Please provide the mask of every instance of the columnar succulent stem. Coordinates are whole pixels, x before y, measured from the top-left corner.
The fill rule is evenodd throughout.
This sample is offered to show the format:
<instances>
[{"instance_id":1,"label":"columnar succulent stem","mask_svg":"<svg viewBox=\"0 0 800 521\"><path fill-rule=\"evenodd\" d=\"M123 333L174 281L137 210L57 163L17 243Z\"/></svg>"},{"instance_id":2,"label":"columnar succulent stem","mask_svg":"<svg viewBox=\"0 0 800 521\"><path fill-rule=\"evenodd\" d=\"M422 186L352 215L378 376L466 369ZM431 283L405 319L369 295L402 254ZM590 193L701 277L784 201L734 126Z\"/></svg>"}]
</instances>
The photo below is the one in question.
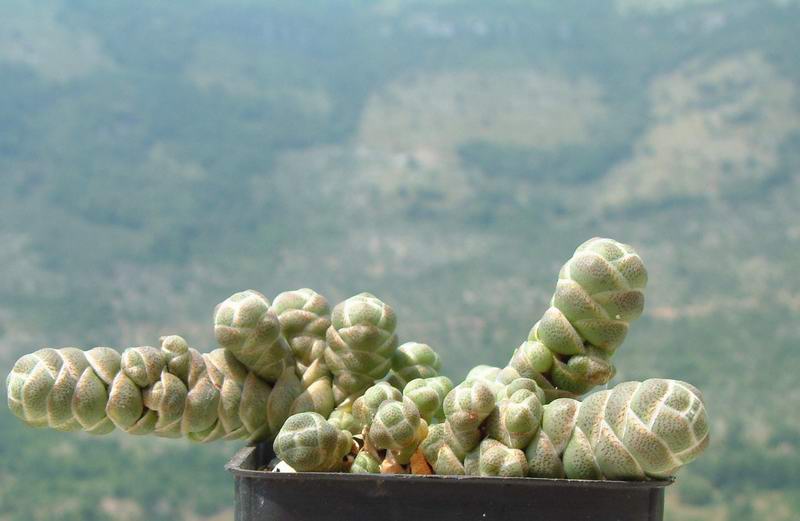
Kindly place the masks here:
<instances>
[{"instance_id":1,"label":"columnar succulent stem","mask_svg":"<svg viewBox=\"0 0 800 521\"><path fill-rule=\"evenodd\" d=\"M624 382L609 390L594 393L581 402L570 399L558 399L545 406L542 427L526 450L530 468L530 475L536 477L565 477L579 479L615 479L638 480L648 478L663 478L671 476L682 466L696 458L708 445L709 437L706 413L702 397L697 389L685 382L661 379L650 379L643 382Z\"/></svg>"},{"instance_id":2,"label":"columnar succulent stem","mask_svg":"<svg viewBox=\"0 0 800 521\"><path fill-rule=\"evenodd\" d=\"M131 434L186 438L203 442L219 439L270 440L277 455L296 471L346 471L357 473L413 472L458 475L637 480L669 477L704 450L709 440L706 412L700 392L685 382L657 379L619 384L612 389L591 394L581 402L574 399L615 376L610 359L643 309L647 271L632 247L607 239L593 239L581 245L562 268L550 306L505 368L476 365L459 386L439 374L441 360L429 345L410 341L398 347L393 308L367 292L338 303L331 313L325 298L308 288L280 293L273 303L252 289L234 294L215 308L214 333L221 348L202 355L178 336L162 337L161 347L131 347L120 353L108 347L42 349L19 359L7 379L8 401L11 411L30 426L103 434L119 428Z\"/></svg>"},{"instance_id":3,"label":"columnar succulent stem","mask_svg":"<svg viewBox=\"0 0 800 521\"><path fill-rule=\"evenodd\" d=\"M582 402L563 397L543 406L544 393L533 380L521 377L502 383L510 372L481 365L470 372L470 377L451 392L445 400L446 423L431 425L428 437L419 447L437 474L470 474L486 476L523 476L556 478L637 480L670 477L683 465L693 460L708 445L708 428L705 409L699 392L692 386L680 381L656 379L620 384L611 390L594 393Z\"/></svg>"},{"instance_id":4,"label":"columnar succulent stem","mask_svg":"<svg viewBox=\"0 0 800 521\"><path fill-rule=\"evenodd\" d=\"M350 432L341 430L330 424L319 414L312 412L308 412L294 415L287 419L274 441L273 446L275 454L297 471L341 471L344 464L344 458L353 448L353 441Z\"/></svg>"},{"instance_id":5,"label":"columnar succulent stem","mask_svg":"<svg viewBox=\"0 0 800 521\"><path fill-rule=\"evenodd\" d=\"M281 332L291 348L297 365L298 375L304 375L312 364L322 365L321 368L311 369L320 372L327 372L324 362L324 353L326 346L326 332L330 325L330 311L327 300L323 296L308 288L284 292L274 299L272 306L280 322Z\"/></svg>"},{"instance_id":6,"label":"columnar succulent stem","mask_svg":"<svg viewBox=\"0 0 800 521\"><path fill-rule=\"evenodd\" d=\"M137 347L126 349L121 355L111 348L99 347L84 351L75 348L43 349L19 358L7 380L9 406L14 413L29 425L64 430L83 430L95 434L106 434L116 427L131 434L153 434L165 437L184 437L204 442L221 438L258 440L270 437L268 404L271 400L272 386L247 369L228 351L220 348L204 355L189 347L180 336L163 337L161 348Z\"/></svg>"},{"instance_id":7,"label":"columnar succulent stem","mask_svg":"<svg viewBox=\"0 0 800 521\"><path fill-rule=\"evenodd\" d=\"M419 378L430 378L438 376L441 368L441 362L439 356L429 345L415 342L407 342L398 347L392 358L392 368L388 380L393 386L402 391L410 381Z\"/></svg>"},{"instance_id":8,"label":"columnar succulent stem","mask_svg":"<svg viewBox=\"0 0 800 521\"><path fill-rule=\"evenodd\" d=\"M387 400L380 405L368 430L369 441L377 448L386 450L391 452L396 462L402 465L409 463L411 457L421 442L428 436L428 426L426 421L420 418L419 412L415 404L407 398L402 398L402 401Z\"/></svg>"},{"instance_id":9,"label":"columnar succulent stem","mask_svg":"<svg viewBox=\"0 0 800 521\"><path fill-rule=\"evenodd\" d=\"M500 442L491 438L485 438L478 446L465 457L464 466L467 475L511 477L525 477L528 472L528 464L524 452L518 449L511 448Z\"/></svg>"},{"instance_id":10,"label":"columnar succulent stem","mask_svg":"<svg viewBox=\"0 0 800 521\"><path fill-rule=\"evenodd\" d=\"M371 474L375 474L380 473L380 461L367 451L362 450L357 454L349 471L350 473Z\"/></svg>"},{"instance_id":11,"label":"columnar succulent stem","mask_svg":"<svg viewBox=\"0 0 800 521\"><path fill-rule=\"evenodd\" d=\"M352 413L356 423L356 428L359 432L372 424L374 418L380 406L386 401L401 401L403 396L402 393L387 382L379 382L366 390L364 394L353 402L352 409Z\"/></svg>"},{"instance_id":12,"label":"columnar succulent stem","mask_svg":"<svg viewBox=\"0 0 800 521\"><path fill-rule=\"evenodd\" d=\"M413 401L419 410L421 417L429 423L436 421L442 420L444 416L443 404L446 396L453 388L452 382L449 378L442 376L428 378L418 378L410 381L403 389L403 395Z\"/></svg>"},{"instance_id":13,"label":"columnar succulent stem","mask_svg":"<svg viewBox=\"0 0 800 521\"><path fill-rule=\"evenodd\" d=\"M277 381L283 373L284 369L294 365L289 346L286 340L281 334L281 324L275 311L271 309L269 300L262 294L252 290L247 290L233 295L216 307L214 314L214 332L220 346L230 351L242 364L265 380L271 383Z\"/></svg>"},{"instance_id":14,"label":"columnar succulent stem","mask_svg":"<svg viewBox=\"0 0 800 521\"><path fill-rule=\"evenodd\" d=\"M644 303L643 291L647 282L647 272L641 259L632 247L610 239L594 238L579 246L570 260L561 268L555 294L546 313L533 327L527 340L514 352L510 363L521 375L539 381L546 380L545 391L551 398L557 397L560 390L575 396L582 395L595 386L607 383L616 373L610 357L624 340L631 322L641 315ZM557 391L550 392L550 385Z\"/></svg>"},{"instance_id":15,"label":"columnar succulent stem","mask_svg":"<svg viewBox=\"0 0 800 521\"><path fill-rule=\"evenodd\" d=\"M331 325L327 331L327 347L324 354L326 363L334 376L334 395L337 405L351 395L359 395L376 381L384 377L391 367L391 360L397 346L397 337L394 332L396 325L396 317L391 307L369 293L361 293L335 306L331 318Z\"/></svg>"}]
</instances>

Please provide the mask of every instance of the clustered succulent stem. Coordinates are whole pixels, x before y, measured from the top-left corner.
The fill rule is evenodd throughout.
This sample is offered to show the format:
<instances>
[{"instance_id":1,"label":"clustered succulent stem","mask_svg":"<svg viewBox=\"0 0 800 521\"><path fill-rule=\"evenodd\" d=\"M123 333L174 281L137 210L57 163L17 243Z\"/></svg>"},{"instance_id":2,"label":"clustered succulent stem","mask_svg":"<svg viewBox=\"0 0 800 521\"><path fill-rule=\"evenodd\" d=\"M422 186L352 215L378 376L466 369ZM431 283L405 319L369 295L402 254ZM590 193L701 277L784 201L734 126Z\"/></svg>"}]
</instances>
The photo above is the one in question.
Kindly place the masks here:
<instances>
[{"instance_id":1,"label":"clustered succulent stem","mask_svg":"<svg viewBox=\"0 0 800 521\"><path fill-rule=\"evenodd\" d=\"M631 322L641 315L644 304L644 290L648 277L643 261L631 247L610 239L594 238L579 246L572 257L561 268L556 288L548 309L531 330L527 340L516 349L509 364L523 376L536 380L543 388L549 399L564 396L576 397L584 394L596 386L608 383L617 371L609 359L625 339Z\"/></svg>"},{"instance_id":2,"label":"clustered succulent stem","mask_svg":"<svg viewBox=\"0 0 800 521\"><path fill-rule=\"evenodd\" d=\"M192 440L206 442L222 438L256 440L270 437L269 413L274 410L273 387L244 366L226 350L220 348L204 355L188 347L184 339L177 336L163 337L160 349L149 347L128 348L121 354L110 348L98 347L85 351L76 348L42 349L18 359L7 380L9 406L14 413L29 425L67 431L82 430L94 434L106 434L117 428L136 435L152 434L164 437L186 437Z\"/></svg>"},{"instance_id":3,"label":"clustered succulent stem","mask_svg":"<svg viewBox=\"0 0 800 521\"><path fill-rule=\"evenodd\" d=\"M683 381L658 379L624 383L577 400L595 386L608 383L616 372L610 358L625 339L630 323L642 313L647 273L641 258L630 246L599 237L582 244L562 267L550 306L504 368L476 365L458 386L440 373L441 361L435 350L423 343L409 342L399 345L393 308L367 292L355 295L330 309L326 298L307 288L281 293L273 301L253 290L236 293L214 308L214 334L221 348L204 354L192 349L181 336L162 337L160 347L130 347L121 353L108 347L43 349L19 358L7 379L8 403L12 412L30 426L103 434L118 428L131 434L182 437L202 442L220 439L270 440L284 470L366 473L420 472L424 474L642 480L668 477L700 454L709 442L707 414L700 391Z\"/></svg>"}]
</instances>

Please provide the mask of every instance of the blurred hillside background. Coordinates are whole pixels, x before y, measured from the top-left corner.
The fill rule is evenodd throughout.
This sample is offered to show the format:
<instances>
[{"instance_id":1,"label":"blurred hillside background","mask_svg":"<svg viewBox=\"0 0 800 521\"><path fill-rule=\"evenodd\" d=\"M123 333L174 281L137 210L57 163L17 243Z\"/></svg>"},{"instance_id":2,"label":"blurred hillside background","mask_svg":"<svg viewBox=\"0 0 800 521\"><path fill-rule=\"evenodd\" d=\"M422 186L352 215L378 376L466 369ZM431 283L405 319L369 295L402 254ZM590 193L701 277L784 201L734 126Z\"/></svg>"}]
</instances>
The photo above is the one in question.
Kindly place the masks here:
<instances>
[{"instance_id":1,"label":"blurred hillside background","mask_svg":"<svg viewBox=\"0 0 800 521\"><path fill-rule=\"evenodd\" d=\"M704 390L712 419L712 446L668 491L669 520L795 520L800 518L800 357L800 2L770 0L350 1L34 2L3 0L0 7L0 371L5 375L19 355L44 346L153 345L162 334L180 333L202 351L213 349L212 306L237 290L253 288L270 295L309 285L335 301L368 289L396 308L401 340L427 341L442 354L448 376L460 379L476 363L504 364L544 310L553 291L558 268L580 243L596 234L633 244L651 272L645 311L616 357L619 381L657 376L686 379ZM232 518L233 481L221 467L238 444L192 445L188 442L111 435L103 438L27 429L2 406L0 410L0 520L222 520Z\"/></svg>"}]
</instances>

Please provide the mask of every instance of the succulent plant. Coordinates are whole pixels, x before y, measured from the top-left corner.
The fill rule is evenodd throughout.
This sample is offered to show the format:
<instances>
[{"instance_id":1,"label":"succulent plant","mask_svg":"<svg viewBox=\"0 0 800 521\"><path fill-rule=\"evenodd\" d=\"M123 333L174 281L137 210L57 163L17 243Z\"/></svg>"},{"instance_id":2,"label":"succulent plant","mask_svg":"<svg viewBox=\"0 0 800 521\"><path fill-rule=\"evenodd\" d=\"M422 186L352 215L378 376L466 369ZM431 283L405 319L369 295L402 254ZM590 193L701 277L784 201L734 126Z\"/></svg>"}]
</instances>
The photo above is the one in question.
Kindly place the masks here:
<instances>
[{"instance_id":1,"label":"succulent plant","mask_svg":"<svg viewBox=\"0 0 800 521\"><path fill-rule=\"evenodd\" d=\"M485 365L480 365L471 369L465 378L465 382L481 381L489 387L495 395L497 401L510 397L516 389L525 388L535 393L543 404L546 398L546 394L536 380L521 376L519 372L514 368L510 366L502 368Z\"/></svg>"},{"instance_id":2,"label":"succulent plant","mask_svg":"<svg viewBox=\"0 0 800 521\"><path fill-rule=\"evenodd\" d=\"M326 346L326 332L330 325L330 311L327 300L323 296L308 288L280 293L273 301L272 307L279 320L281 332L292 350L297 366L299 375L303 375L311 365L317 362L324 366L324 353Z\"/></svg>"},{"instance_id":3,"label":"succulent plant","mask_svg":"<svg viewBox=\"0 0 800 521\"><path fill-rule=\"evenodd\" d=\"M367 451L361 450L356 456L349 471L350 473L369 474L375 474L380 473L380 461Z\"/></svg>"},{"instance_id":4,"label":"succulent plant","mask_svg":"<svg viewBox=\"0 0 800 521\"><path fill-rule=\"evenodd\" d=\"M415 404L407 398L403 398L402 401L387 400L382 402L374 416L368 432L369 439L376 448L392 451L396 461L401 464L407 464L421 442L428 436L428 426L426 421L420 417L419 412Z\"/></svg>"},{"instance_id":5,"label":"succulent plant","mask_svg":"<svg viewBox=\"0 0 800 521\"><path fill-rule=\"evenodd\" d=\"M524 377L520 377L508 384L498 397L501 400L511 397L517 391L521 389L525 389L534 393L541 404L544 404L546 395L545 393L534 380Z\"/></svg>"},{"instance_id":6,"label":"succulent plant","mask_svg":"<svg viewBox=\"0 0 800 521\"><path fill-rule=\"evenodd\" d=\"M430 378L438 376L441 368L441 362L439 356L429 345L415 342L408 342L399 346L392 357L392 368L388 380L393 386L402 391L410 381L419 378Z\"/></svg>"},{"instance_id":7,"label":"succulent plant","mask_svg":"<svg viewBox=\"0 0 800 521\"><path fill-rule=\"evenodd\" d=\"M346 430L354 434L361 433L363 427L356 421L352 411L354 401L354 397L348 397L338 405L334 409L329 415L328 420L333 425L342 430Z\"/></svg>"},{"instance_id":8,"label":"succulent plant","mask_svg":"<svg viewBox=\"0 0 800 521\"><path fill-rule=\"evenodd\" d=\"M120 353L109 347L42 349L18 359L7 379L8 403L12 412L30 426L103 434L118 428L132 434L151 434L205 442L220 439L271 440L281 463L298 471L409 472L463 475L636 480L668 477L700 454L708 444L708 422L700 391L685 382L659 379L623 383L580 400L573 399L614 376L610 357L625 338L630 323L641 314L647 274L641 260L630 247L609 239L593 239L581 245L562 268L551 305L505 368L476 365L459 385L438 374L442 363L429 345L410 341L397 348L396 319L391 307L366 292L337 304L330 315L326 298L307 288L281 293L272 304L263 294L250 290L234 294L214 309L214 333L221 348L202 355L179 336L162 337L161 347L131 347Z\"/></svg>"},{"instance_id":9,"label":"succulent plant","mask_svg":"<svg viewBox=\"0 0 800 521\"><path fill-rule=\"evenodd\" d=\"M352 412L356 427L359 431L372 424L374 417L382 403L386 401L398 401L402 399L402 393L387 382L379 382L366 390L363 395L356 399L353 403L352 408Z\"/></svg>"},{"instance_id":10,"label":"succulent plant","mask_svg":"<svg viewBox=\"0 0 800 521\"><path fill-rule=\"evenodd\" d=\"M494 410L496 402L495 394L492 388L482 380L467 380L454 388L446 397L444 403L444 411L451 434L466 451L471 451L477 444L480 438L476 437L483 422Z\"/></svg>"},{"instance_id":11,"label":"succulent plant","mask_svg":"<svg viewBox=\"0 0 800 521\"><path fill-rule=\"evenodd\" d=\"M706 412L702 397L697 389L685 382L661 379L650 379L643 382L624 382L609 390L594 393L581 402L570 399L558 399L545 406L541 429L526 450L532 477L565 477L579 479L617 479L636 480L668 477L698 456L708 444L709 436Z\"/></svg>"},{"instance_id":12,"label":"succulent plant","mask_svg":"<svg viewBox=\"0 0 800 521\"><path fill-rule=\"evenodd\" d=\"M446 396L453 388L452 382L449 378L442 376L428 378L418 378L410 381L403 389L403 396L409 398L417 407L421 416L427 422L438 421L444 418L443 402Z\"/></svg>"},{"instance_id":13,"label":"succulent plant","mask_svg":"<svg viewBox=\"0 0 800 521\"><path fill-rule=\"evenodd\" d=\"M528 472L528 464L524 451L514 448L510 448L498 441L490 438L483 439L479 446L472 451L465 457L464 466L467 475L484 476L517 477L525 477Z\"/></svg>"},{"instance_id":14,"label":"succulent plant","mask_svg":"<svg viewBox=\"0 0 800 521\"><path fill-rule=\"evenodd\" d=\"M446 423L431 426L428 437L419 447L437 474L496 476L523 476L556 478L640 480L672 476L682 466L696 458L706 447L709 439L706 412L699 391L684 382L660 379L622 383L610 390L593 393L582 402L562 397L542 407L538 397L524 378L508 384L506 393L509 397L498 402L485 423L486 437L473 447L460 443L466 437L453 433L450 414ZM462 394L460 403L468 402ZM470 408L461 407L458 414ZM478 373L489 374L481 368Z\"/></svg>"},{"instance_id":15,"label":"succulent plant","mask_svg":"<svg viewBox=\"0 0 800 521\"><path fill-rule=\"evenodd\" d=\"M428 435L420 444L419 449L431 466L435 474L444 475L465 475L463 460L469 451L464 447L453 433L449 423L440 423L429 426ZM476 430L472 439L468 440L469 446L473 447L480 442L480 433Z\"/></svg>"},{"instance_id":16,"label":"succulent plant","mask_svg":"<svg viewBox=\"0 0 800 521\"><path fill-rule=\"evenodd\" d=\"M331 316L331 324L326 333L327 345L324 356L327 364L334 376L333 389L335 399L337 404L353 394L359 394L378 380L386 376L391 366L391 360L397 346L397 337L394 332L396 325L396 317L391 307L369 293L361 293L336 305Z\"/></svg>"},{"instance_id":17,"label":"succulent plant","mask_svg":"<svg viewBox=\"0 0 800 521\"><path fill-rule=\"evenodd\" d=\"M303 392L302 386L292 367L287 367L274 385L267 402L267 413L270 430L273 434L277 433L287 418L293 414L313 410L314 401L307 393L303 399L299 399ZM333 403L322 403L324 415L329 415L333 408Z\"/></svg>"},{"instance_id":18,"label":"succulent plant","mask_svg":"<svg viewBox=\"0 0 800 521\"><path fill-rule=\"evenodd\" d=\"M566 262L560 271L555 293L551 300L550 307L532 329L527 340L514 352L510 364L523 376L539 381L546 380L554 388L576 396L582 395L595 386L607 383L616 373L610 357L624 340L631 322L641 315L644 303L643 291L647 282L647 272L641 259L632 247L610 239L594 238L579 246L571 259ZM546 388L547 396L558 397L559 393Z\"/></svg>"},{"instance_id":19,"label":"succulent plant","mask_svg":"<svg viewBox=\"0 0 800 521\"><path fill-rule=\"evenodd\" d=\"M509 397L500 401L487 419L486 426L487 435L511 448L525 449L538 431L541 423L543 408L539 397L534 391L524 388L518 388Z\"/></svg>"},{"instance_id":20,"label":"succulent plant","mask_svg":"<svg viewBox=\"0 0 800 521\"><path fill-rule=\"evenodd\" d=\"M126 349L121 355L111 348L99 347L84 351L75 348L43 349L18 359L7 380L9 406L16 415L31 426L45 426L60 430L82 430L95 434L105 434L117 427L131 434L153 434L166 437L185 436L196 441L211 441L218 438L259 440L270 436L267 404L271 396L272 387L245 367L227 350L219 349L204 355L189 347L183 338L176 336L163 337L161 348L139 347Z\"/></svg>"},{"instance_id":21,"label":"succulent plant","mask_svg":"<svg viewBox=\"0 0 800 521\"><path fill-rule=\"evenodd\" d=\"M294 366L290 348L286 340L281 334L281 325L275 311L271 309L269 300L262 294L252 290L247 290L233 295L218 305L214 312L214 334L220 346L228 350L243 364L257 375L270 383L278 380L286 368Z\"/></svg>"},{"instance_id":22,"label":"succulent plant","mask_svg":"<svg viewBox=\"0 0 800 521\"><path fill-rule=\"evenodd\" d=\"M496 403L495 390L485 380L469 378L448 392L443 403L443 410L446 418L445 422L430 426L427 438L423 440L419 447L436 474L465 474L463 463L465 456L479 444L482 437L480 426L493 411Z\"/></svg>"},{"instance_id":23,"label":"succulent plant","mask_svg":"<svg viewBox=\"0 0 800 521\"><path fill-rule=\"evenodd\" d=\"M276 455L297 471L337 471L342 469L344 465L344 458L353 448L353 441L350 432L338 429L330 423L322 416L313 412L306 412L290 416L283 425L273 443L273 448Z\"/></svg>"}]
</instances>

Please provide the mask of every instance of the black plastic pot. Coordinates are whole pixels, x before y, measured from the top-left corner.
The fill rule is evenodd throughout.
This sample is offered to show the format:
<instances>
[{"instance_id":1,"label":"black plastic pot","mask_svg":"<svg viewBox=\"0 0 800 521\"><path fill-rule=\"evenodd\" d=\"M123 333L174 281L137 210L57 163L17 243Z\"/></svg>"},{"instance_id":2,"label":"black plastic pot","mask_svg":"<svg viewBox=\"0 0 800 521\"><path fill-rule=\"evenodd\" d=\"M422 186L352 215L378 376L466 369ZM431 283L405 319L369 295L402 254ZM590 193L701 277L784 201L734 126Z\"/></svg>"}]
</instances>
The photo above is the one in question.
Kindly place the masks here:
<instances>
[{"instance_id":1,"label":"black plastic pot","mask_svg":"<svg viewBox=\"0 0 800 521\"><path fill-rule=\"evenodd\" d=\"M535 478L504 478L326 473L278 473L256 470L264 467L274 456L268 443L241 449L225 467L235 475L235 495L236 521L316 521L392 520L413 521L515 520L562 521L662 521L665 489L672 481L627 482L541 479Z\"/></svg>"}]
</instances>

